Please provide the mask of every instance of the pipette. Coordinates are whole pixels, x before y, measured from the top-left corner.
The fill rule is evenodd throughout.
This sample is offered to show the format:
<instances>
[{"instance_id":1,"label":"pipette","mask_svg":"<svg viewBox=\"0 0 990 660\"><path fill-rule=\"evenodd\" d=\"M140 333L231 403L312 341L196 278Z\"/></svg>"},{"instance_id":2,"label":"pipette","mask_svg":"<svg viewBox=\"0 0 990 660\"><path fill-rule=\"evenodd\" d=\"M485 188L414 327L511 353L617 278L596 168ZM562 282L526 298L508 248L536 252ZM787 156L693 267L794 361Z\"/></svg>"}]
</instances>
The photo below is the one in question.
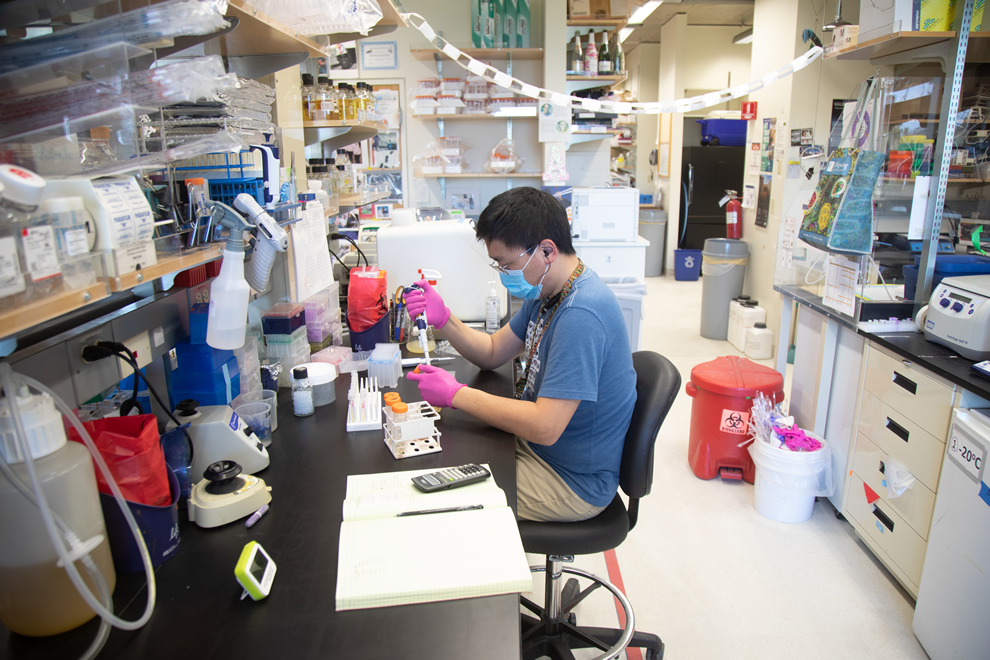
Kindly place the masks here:
<instances>
[{"instance_id":1,"label":"pipette","mask_svg":"<svg viewBox=\"0 0 990 660\"><path fill-rule=\"evenodd\" d=\"M418 330L419 343L424 353L424 364L430 365L430 359L428 347L428 335L427 331L428 323L425 309L422 313L414 319L415 324ZM415 289L422 291L421 287L415 286L404 288L404 295L410 293Z\"/></svg>"}]
</instances>

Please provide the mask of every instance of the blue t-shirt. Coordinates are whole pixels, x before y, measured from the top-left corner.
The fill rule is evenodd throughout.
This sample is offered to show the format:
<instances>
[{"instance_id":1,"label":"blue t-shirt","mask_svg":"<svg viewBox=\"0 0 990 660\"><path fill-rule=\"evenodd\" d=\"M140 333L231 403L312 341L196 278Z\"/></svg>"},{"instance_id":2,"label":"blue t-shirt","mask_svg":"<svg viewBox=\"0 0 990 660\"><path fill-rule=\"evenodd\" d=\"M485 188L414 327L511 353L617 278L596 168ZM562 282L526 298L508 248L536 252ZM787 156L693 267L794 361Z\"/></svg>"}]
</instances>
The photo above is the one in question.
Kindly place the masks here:
<instances>
[{"instance_id":1,"label":"blue t-shirt","mask_svg":"<svg viewBox=\"0 0 990 660\"><path fill-rule=\"evenodd\" d=\"M523 399L534 402L538 397L580 400L580 404L558 441L550 447L531 443L532 449L555 470L576 494L592 506L605 507L611 502L617 490L622 449L636 399L636 375L633 367L627 328L619 305L613 293L587 265L544 332L532 361ZM526 343L525 357L539 334L549 312L541 313L542 300L525 301L521 310L509 321L512 331Z\"/></svg>"}]
</instances>

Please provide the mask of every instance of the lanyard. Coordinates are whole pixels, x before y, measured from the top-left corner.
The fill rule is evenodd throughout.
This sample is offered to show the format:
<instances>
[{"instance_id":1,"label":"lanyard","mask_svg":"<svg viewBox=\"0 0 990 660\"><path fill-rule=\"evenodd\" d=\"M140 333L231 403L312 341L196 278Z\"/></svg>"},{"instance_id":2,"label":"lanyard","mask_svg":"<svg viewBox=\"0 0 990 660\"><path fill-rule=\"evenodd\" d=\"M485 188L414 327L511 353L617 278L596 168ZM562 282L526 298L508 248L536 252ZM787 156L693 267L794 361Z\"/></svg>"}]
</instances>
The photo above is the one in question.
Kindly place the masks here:
<instances>
[{"instance_id":1,"label":"lanyard","mask_svg":"<svg viewBox=\"0 0 990 660\"><path fill-rule=\"evenodd\" d=\"M575 282L584 271L585 266L580 259L578 265L563 286L560 292L552 299L547 301L541 310L540 315L546 313L546 305L553 303L548 315L539 334L533 342L528 352L526 365L523 375L515 384L514 398L521 400L527 383L533 360L543 336L564 300L571 291Z\"/></svg>"}]
</instances>

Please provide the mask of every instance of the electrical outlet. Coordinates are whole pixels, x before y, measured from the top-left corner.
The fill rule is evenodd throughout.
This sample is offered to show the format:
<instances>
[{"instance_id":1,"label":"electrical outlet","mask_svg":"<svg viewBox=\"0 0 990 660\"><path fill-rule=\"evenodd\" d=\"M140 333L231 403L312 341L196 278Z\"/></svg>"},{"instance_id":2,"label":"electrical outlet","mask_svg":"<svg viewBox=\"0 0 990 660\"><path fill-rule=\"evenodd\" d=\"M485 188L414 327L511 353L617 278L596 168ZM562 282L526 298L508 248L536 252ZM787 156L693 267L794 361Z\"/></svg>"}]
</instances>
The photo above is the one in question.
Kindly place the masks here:
<instances>
[{"instance_id":1,"label":"electrical outlet","mask_svg":"<svg viewBox=\"0 0 990 660\"><path fill-rule=\"evenodd\" d=\"M149 334L147 330L142 332L122 342L134 355L138 364L139 368L143 368L150 364L152 354ZM133 369L123 360L119 360L121 379L127 378L133 373Z\"/></svg>"}]
</instances>

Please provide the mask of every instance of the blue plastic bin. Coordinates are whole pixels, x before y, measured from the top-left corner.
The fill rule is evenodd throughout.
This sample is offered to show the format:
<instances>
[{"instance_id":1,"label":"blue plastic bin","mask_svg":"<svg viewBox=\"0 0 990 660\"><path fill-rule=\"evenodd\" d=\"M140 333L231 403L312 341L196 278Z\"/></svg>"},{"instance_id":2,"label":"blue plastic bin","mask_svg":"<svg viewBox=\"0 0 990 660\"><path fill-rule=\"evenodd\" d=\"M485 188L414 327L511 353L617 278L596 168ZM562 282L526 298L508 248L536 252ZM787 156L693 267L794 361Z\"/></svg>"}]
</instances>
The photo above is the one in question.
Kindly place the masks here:
<instances>
[{"instance_id":1,"label":"blue plastic bin","mask_svg":"<svg viewBox=\"0 0 990 660\"><path fill-rule=\"evenodd\" d=\"M223 179L209 180L210 200L221 202L233 207L235 198L242 193L246 193L252 196L258 204L264 207L266 203L265 198L264 180L253 178L236 178L232 179Z\"/></svg>"},{"instance_id":2,"label":"blue plastic bin","mask_svg":"<svg viewBox=\"0 0 990 660\"><path fill-rule=\"evenodd\" d=\"M197 303L190 308L189 316L190 328L190 344L205 344L207 333L209 303Z\"/></svg>"},{"instance_id":3,"label":"blue plastic bin","mask_svg":"<svg viewBox=\"0 0 990 660\"><path fill-rule=\"evenodd\" d=\"M215 349L204 343L191 343L187 340L176 343L175 349L178 365L178 369L184 372L211 373L233 358L234 354L232 350Z\"/></svg>"},{"instance_id":4,"label":"blue plastic bin","mask_svg":"<svg viewBox=\"0 0 990 660\"><path fill-rule=\"evenodd\" d=\"M932 291L946 277L990 274L990 258L977 255L937 255L933 275ZM905 279L905 299L910 300L915 299L921 256L916 256L914 266L904 266L903 270Z\"/></svg>"},{"instance_id":5,"label":"blue plastic bin","mask_svg":"<svg viewBox=\"0 0 990 660\"><path fill-rule=\"evenodd\" d=\"M171 373L171 382L173 389L189 392L201 392L211 393L225 386L227 381L239 375L239 371L236 358L232 357L216 369L210 372L185 370L181 368Z\"/></svg>"},{"instance_id":6,"label":"blue plastic bin","mask_svg":"<svg viewBox=\"0 0 990 660\"><path fill-rule=\"evenodd\" d=\"M702 145L737 146L744 146L746 142L747 124L746 120L726 119L702 119L698 121L702 128L702 136L701 141Z\"/></svg>"},{"instance_id":7,"label":"blue plastic bin","mask_svg":"<svg viewBox=\"0 0 990 660\"><path fill-rule=\"evenodd\" d=\"M385 314L380 320L364 331L360 332L356 332L350 329L350 337L351 345L354 352L369 351L374 350L376 343L389 343L389 335L390 323L389 314ZM350 328L349 321L347 326Z\"/></svg>"},{"instance_id":8,"label":"blue plastic bin","mask_svg":"<svg viewBox=\"0 0 990 660\"><path fill-rule=\"evenodd\" d=\"M697 281L700 275L702 260L702 250L684 249L675 249L675 280L680 281Z\"/></svg>"},{"instance_id":9,"label":"blue plastic bin","mask_svg":"<svg viewBox=\"0 0 990 660\"><path fill-rule=\"evenodd\" d=\"M169 390L172 399L171 403L173 408L181 401L187 399L192 399L197 401L202 405L229 405L240 393L240 377L238 373L237 375L231 375L231 381L229 394L225 383L213 391L189 390L173 387Z\"/></svg>"}]
</instances>

